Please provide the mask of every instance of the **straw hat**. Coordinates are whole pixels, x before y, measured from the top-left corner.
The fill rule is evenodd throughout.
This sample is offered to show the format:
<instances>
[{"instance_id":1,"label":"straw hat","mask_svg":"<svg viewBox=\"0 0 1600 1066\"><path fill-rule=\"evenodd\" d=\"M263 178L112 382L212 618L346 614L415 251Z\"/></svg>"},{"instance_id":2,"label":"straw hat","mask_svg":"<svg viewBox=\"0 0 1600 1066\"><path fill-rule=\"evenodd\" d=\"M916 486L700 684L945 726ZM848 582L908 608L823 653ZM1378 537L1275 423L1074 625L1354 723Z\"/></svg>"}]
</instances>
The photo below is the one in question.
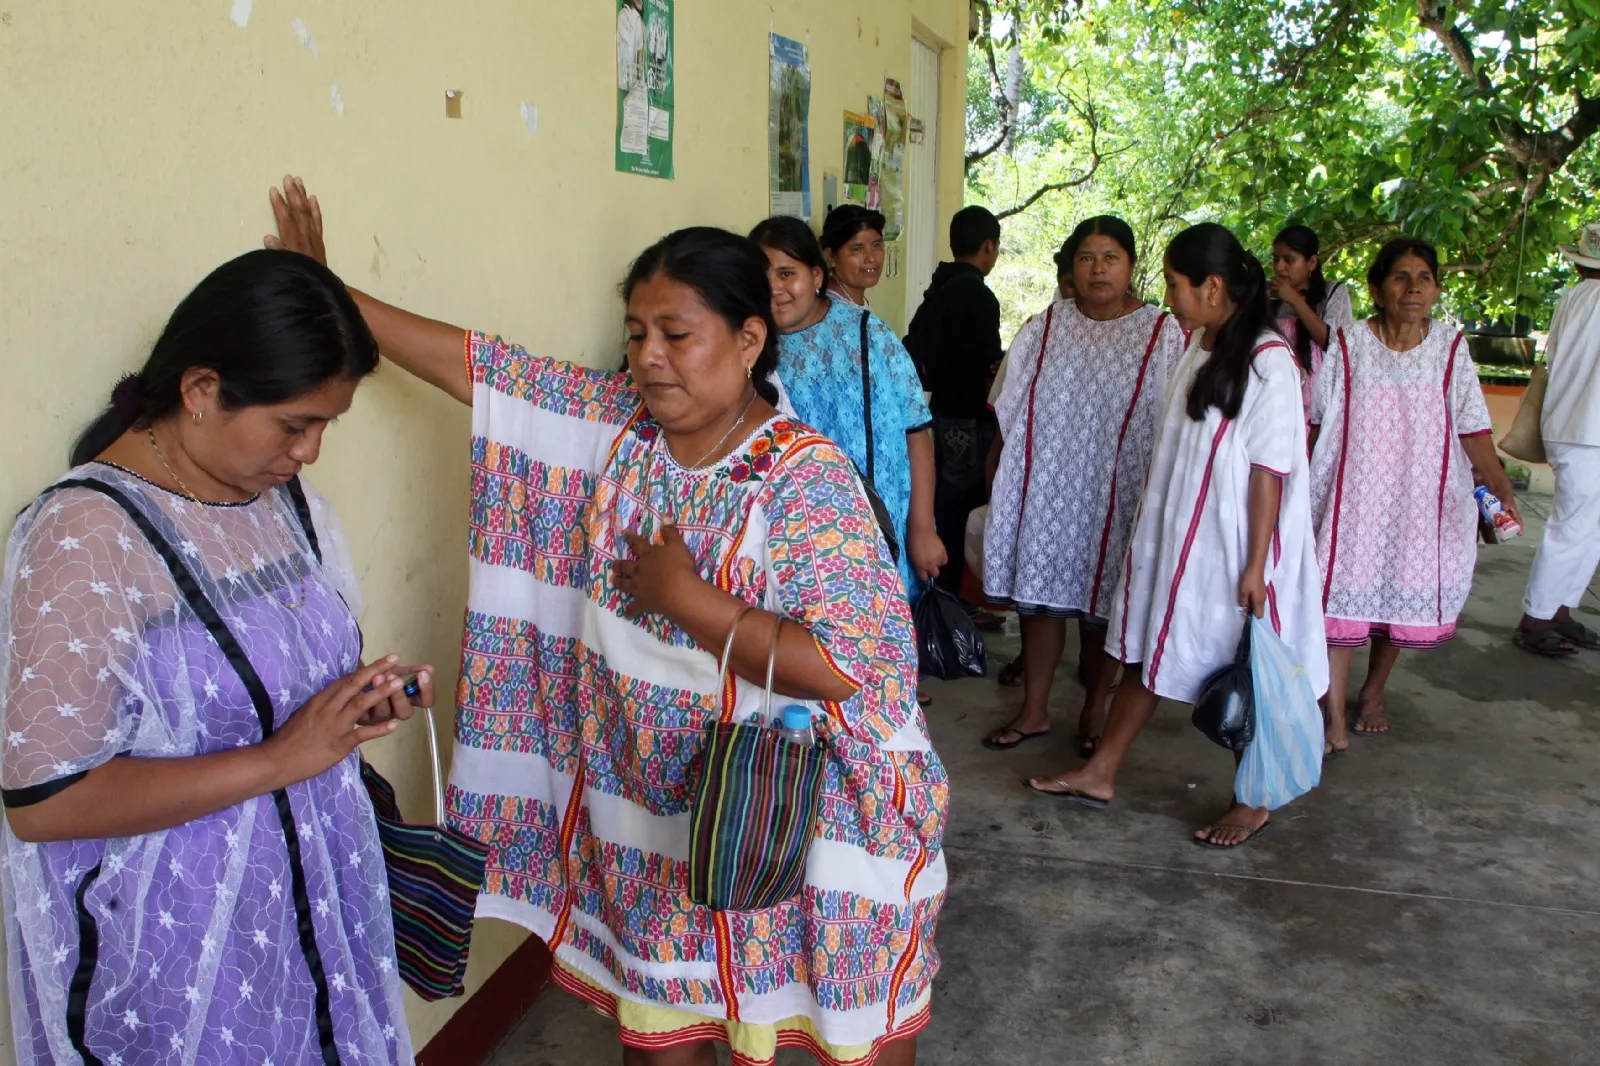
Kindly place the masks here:
<instances>
[{"instance_id":1,"label":"straw hat","mask_svg":"<svg viewBox=\"0 0 1600 1066\"><path fill-rule=\"evenodd\" d=\"M1558 250L1564 257L1583 267L1600 270L1600 223L1591 223L1582 229L1576 246L1561 245Z\"/></svg>"}]
</instances>

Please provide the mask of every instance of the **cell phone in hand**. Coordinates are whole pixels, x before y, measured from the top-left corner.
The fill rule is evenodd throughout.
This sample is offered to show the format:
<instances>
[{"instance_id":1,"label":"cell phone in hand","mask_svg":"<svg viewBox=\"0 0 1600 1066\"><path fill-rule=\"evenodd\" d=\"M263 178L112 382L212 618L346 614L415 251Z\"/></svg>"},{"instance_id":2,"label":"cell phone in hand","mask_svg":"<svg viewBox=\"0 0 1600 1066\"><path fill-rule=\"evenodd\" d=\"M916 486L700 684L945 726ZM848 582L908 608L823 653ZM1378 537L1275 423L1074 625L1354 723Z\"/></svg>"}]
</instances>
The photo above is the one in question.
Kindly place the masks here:
<instances>
[{"instance_id":1,"label":"cell phone in hand","mask_svg":"<svg viewBox=\"0 0 1600 1066\"><path fill-rule=\"evenodd\" d=\"M409 698L418 698L421 694L421 690L417 672L405 674L402 680L402 691ZM362 691L372 691L373 685L369 682Z\"/></svg>"}]
</instances>

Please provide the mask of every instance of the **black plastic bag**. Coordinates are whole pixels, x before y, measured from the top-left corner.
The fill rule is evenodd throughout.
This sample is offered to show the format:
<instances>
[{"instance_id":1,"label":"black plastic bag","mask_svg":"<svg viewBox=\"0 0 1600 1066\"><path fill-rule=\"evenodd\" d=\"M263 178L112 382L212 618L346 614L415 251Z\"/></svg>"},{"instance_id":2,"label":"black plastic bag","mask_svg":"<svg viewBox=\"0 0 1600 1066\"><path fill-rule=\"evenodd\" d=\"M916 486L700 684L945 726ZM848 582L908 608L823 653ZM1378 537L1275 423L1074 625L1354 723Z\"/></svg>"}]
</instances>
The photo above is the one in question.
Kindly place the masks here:
<instances>
[{"instance_id":1,"label":"black plastic bag","mask_svg":"<svg viewBox=\"0 0 1600 1066\"><path fill-rule=\"evenodd\" d=\"M1251 647L1251 627L1247 620L1236 653L1234 662L1215 673L1203 683L1194 705L1191 719L1194 726L1216 743L1231 751L1242 751L1251 743L1255 732L1254 687L1250 663Z\"/></svg>"},{"instance_id":2,"label":"black plastic bag","mask_svg":"<svg viewBox=\"0 0 1600 1066\"><path fill-rule=\"evenodd\" d=\"M914 619L918 647L919 671L922 676L952 681L967 676L986 676L986 649L976 628L957 597L936 585L929 585L923 592L915 608Z\"/></svg>"}]
</instances>

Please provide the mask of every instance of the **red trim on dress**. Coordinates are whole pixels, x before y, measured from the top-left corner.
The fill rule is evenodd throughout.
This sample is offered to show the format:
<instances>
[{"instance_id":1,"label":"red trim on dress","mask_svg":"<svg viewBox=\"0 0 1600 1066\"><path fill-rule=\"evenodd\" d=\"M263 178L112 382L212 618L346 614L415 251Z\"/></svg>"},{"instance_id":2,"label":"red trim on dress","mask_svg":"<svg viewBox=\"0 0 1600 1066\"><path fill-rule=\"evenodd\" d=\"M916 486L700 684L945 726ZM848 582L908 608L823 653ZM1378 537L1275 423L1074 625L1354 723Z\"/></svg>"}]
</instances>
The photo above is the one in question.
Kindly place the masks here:
<instances>
[{"instance_id":1,"label":"red trim on dress","mask_svg":"<svg viewBox=\"0 0 1600 1066\"><path fill-rule=\"evenodd\" d=\"M1444 377L1442 395L1444 407L1445 431L1438 494L1438 520L1436 528L1436 581L1437 625L1443 626L1442 608L1443 530L1445 500L1452 445L1456 443L1453 439L1453 420L1450 398L1456 355L1464 336L1458 332L1451 346Z\"/></svg>"},{"instance_id":2,"label":"red trim on dress","mask_svg":"<svg viewBox=\"0 0 1600 1066\"><path fill-rule=\"evenodd\" d=\"M568 864L581 808L586 770L586 748L580 740L572 789L562 820L558 838L560 850L563 881L563 897L561 909L554 930L547 943L553 956L569 925L574 893L570 883Z\"/></svg>"},{"instance_id":3,"label":"red trim on dress","mask_svg":"<svg viewBox=\"0 0 1600 1066\"><path fill-rule=\"evenodd\" d=\"M1142 390L1151 357L1170 313L1162 312L1159 316L1141 362L1135 388L1120 427L1113 459L1109 498L1098 552L1094 579L1088 604L1088 614L1095 615L1098 604L1108 544L1114 518L1121 451L1135 409L1142 394Z\"/></svg>"},{"instance_id":4,"label":"red trim on dress","mask_svg":"<svg viewBox=\"0 0 1600 1066\"><path fill-rule=\"evenodd\" d=\"M731 926L726 911L710 910L715 935L718 977L727 1011L729 1021L740 1022L736 985L736 976L733 970L732 958L733 950Z\"/></svg>"},{"instance_id":5,"label":"red trim on dress","mask_svg":"<svg viewBox=\"0 0 1600 1066\"><path fill-rule=\"evenodd\" d=\"M1329 539L1329 554L1324 580L1322 604L1325 615L1331 593L1331 585L1336 566L1339 524L1342 508L1342 495L1350 432L1351 372L1349 353L1344 331L1341 327L1336 333L1340 346L1343 372L1344 403L1341 418L1341 434L1335 481L1335 489Z\"/></svg>"},{"instance_id":6,"label":"red trim on dress","mask_svg":"<svg viewBox=\"0 0 1600 1066\"><path fill-rule=\"evenodd\" d=\"M1032 442L1037 381L1040 375L1053 320L1054 304L1047 311L1039 351L1029 388L1027 411L1027 424L1024 437L1024 466L1016 530L1014 541L1020 543L1020 533L1025 512L1027 492L1031 475L1032 453Z\"/></svg>"},{"instance_id":7,"label":"red trim on dress","mask_svg":"<svg viewBox=\"0 0 1600 1066\"><path fill-rule=\"evenodd\" d=\"M1215 458L1224 435L1231 424L1231 420L1222 418L1216 431L1203 478L1169 591L1165 615L1150 662L1148 686L1153 690L1176 606L1176 598L1209 493Z\"/></svg>"}]
</instances>

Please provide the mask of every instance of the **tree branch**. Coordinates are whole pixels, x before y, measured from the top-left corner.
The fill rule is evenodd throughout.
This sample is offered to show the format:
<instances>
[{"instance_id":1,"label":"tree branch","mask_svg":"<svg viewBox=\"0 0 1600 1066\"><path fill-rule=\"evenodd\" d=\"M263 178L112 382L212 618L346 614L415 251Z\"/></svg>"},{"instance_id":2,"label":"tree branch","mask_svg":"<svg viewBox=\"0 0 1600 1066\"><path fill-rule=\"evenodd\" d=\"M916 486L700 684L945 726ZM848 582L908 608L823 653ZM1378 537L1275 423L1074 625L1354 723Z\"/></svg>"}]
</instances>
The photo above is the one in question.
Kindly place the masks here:
<instances>
[{"instance_id":1,"label":"tree branch","mask_svg":"<svg viewBox=\"0 0 1600 1066\"><path fill-rule=\"evenodd\" d=\"M1478 261L1444 264L1441 269L1459 273L1485 275L1491 271L1498 257L1508 245L1533 202L1542 191L1551 172L1544 170L1537 170L1532 173L1523 189L1523 193L1516 208L1502 230L1487 248L1484 255Z\"/></svg>"},{"instance_id":2,"label":"tree branch","mask_svg":"<svg viewBox=\"0 0 1600 1066\"><path fill-rule=\"evenodd\" d=\"M1022 213L1047 194L1084 185L1091 181L1103 162L1103 154L1098 143L1099 119L1094 103L1090 101L1081 107L1072 102L1074 107L1088 124L1090 141L1090 160L1087 169L1080 175L1063 181L1048 183L1041 186L1018 204L995 213L997 219L1003 219Z\"/></svg>"},{"instance_id":3,"label":"tree branch","mask_svg":"<svg viewBox=\"0 0 1600 1066\"><path fill-rule=\"evenodd\" d=\"M1494 96L1497 90L1487 73L1478 69L1471 44L1455 23L1453 12L1446 14L1445 0L1418 0L1419 23L1438 38L1447 55L1465 78L1475 83L1479 92L1486 97Z\"/></svg>"},{"instance_id":4,"label":"tree branch","mask_svg":"<svg viewBox=\"0 0 1600 1066\"><path fill-rule=\"evenodd\" d=\"M1016 124L1016 111L1004 90L1004 80L1000 77L994 50L994 41L992 31L992 8L989 0L978 0L980 19L979 41L986 56L990 81L990 97L1000 116L1000 128L993 142L986 147L966 153L963 166L967 169L991 155L1009 140L1014 133ZM1013 24L1013 34L1017 33Z\"/></svg>"}]
</instances>

